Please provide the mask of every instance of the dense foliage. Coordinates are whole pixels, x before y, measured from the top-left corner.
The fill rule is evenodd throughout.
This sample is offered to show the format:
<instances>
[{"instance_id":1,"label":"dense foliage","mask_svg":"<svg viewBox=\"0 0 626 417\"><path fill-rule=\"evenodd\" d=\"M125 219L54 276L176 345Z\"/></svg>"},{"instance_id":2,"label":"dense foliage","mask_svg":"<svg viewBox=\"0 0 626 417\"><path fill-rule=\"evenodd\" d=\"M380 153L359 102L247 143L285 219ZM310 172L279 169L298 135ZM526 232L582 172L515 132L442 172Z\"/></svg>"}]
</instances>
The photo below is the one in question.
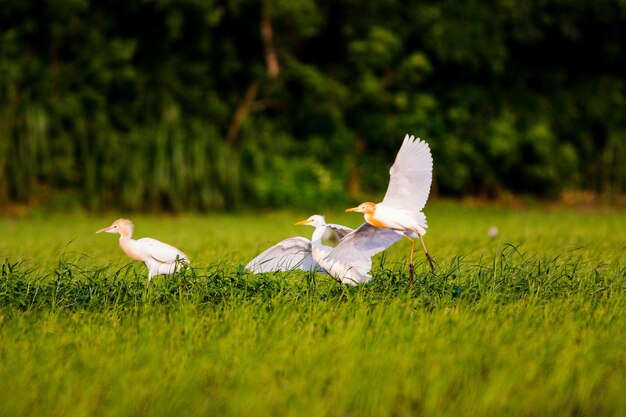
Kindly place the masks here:
<instances>
[{"instance_id":1,"label":"dense foliage","mask_svg":"<svg viewBox=\"0 0 626 417\"><path fill-rule=\"evenodd\" d=\"M234 207L245 203L260 206L298 205L306 207L345 201L345 193L381 192L386 184L388 167L406 131L430 141L436 162L435 190L440 193L494 195L513 191L553 197L565 189L585 189L610 194L626 192L626 70L625 66L626 4L623 0L499 0L491 2L424 1L408 3L396 0L352 1L265 1L157 0L101 1L95 0L1 1L0 6L0 202L74 201L76 196L90 208L157 209L177 210Z\"/></svg>"}]
</instances>

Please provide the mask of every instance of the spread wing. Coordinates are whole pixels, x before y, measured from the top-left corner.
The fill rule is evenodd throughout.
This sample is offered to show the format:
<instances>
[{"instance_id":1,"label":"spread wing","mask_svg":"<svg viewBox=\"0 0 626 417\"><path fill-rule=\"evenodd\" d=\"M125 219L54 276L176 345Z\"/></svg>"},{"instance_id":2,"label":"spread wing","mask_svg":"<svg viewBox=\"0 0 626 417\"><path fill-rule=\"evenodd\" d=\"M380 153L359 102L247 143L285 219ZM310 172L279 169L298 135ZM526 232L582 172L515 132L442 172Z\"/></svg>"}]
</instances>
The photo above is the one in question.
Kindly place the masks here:
<instances>
[{"instance_id":1,"label":"spread wing","mask_svg":"<svg viewBox=\"0 0 626 417\"><path fill-rule=\"evenodd\" d=\"M415 210L420 211L424 208L428 198L432 181L433 159L428 144L413 136L406 135L393 165L390 170L390 182L386 193L382 202L386 205L393 207L411 211Z\"/></svg>"},{"instance_id":2,"label":"spread wing","mask_svg":"<svg viewBox=\"0 0 626 417\"><path fill-rule=\"evenodd\" d=\"M340 244L335 247L326 258L328 261L348 264L352 264L363 267L368 266L367 271L371 268L371 257L386 249L399 240L402 236L390 229L374 227L365 222L357 229L342 240Z\"/></svg>"},{"instance_id":3,"label":"spread wing","mask_svg":"<svg viewBox=\"0 0 626 417\"><path fill-rule=\"evenodd\" d=\"M245 268L255 273L282 271L287 271L297 269L308 271L317 269L317 265L313 260L311 256L311 240L301 237L292 237L284 240L266 250L257 256L248 263Z\"/></svg>"},{"instance_id":4,"label":"spread wing","mask_svg":"<svg viewBox=\"0 0 626 417\"><path fill-rule=\"evenodd\" d=\"M401 235L389 229L375 227L365 223L353 232L347 235L326 257L318 260L319 265L340 282L345 284L352 285L366 282L371 279L369 272L372 266L372 256L389 247L402 237Z\"/></svg>"},{"instance_id":5,"label":"spread wing","mask_svg":"<svg viewBox=\"0 0 626 417\"><path fill-rule=\"evenodd\" d=\"M335 233L336 238L340 241L344 239L344 237L354 231L350 228L342 225L336 224L326 224L327 227L331 229L331 231Z\"/></svg>"},{"instance_id":6,"label":"spread wing","mask_svg":"<svg viewBox=\"0 0 626 417\"><path fill-rule=\"evenodd\" d=\"M141 238L136 241L140 249L146 256L146 258L150 258L160 263L173 263L177 261L177 259L185 263L189 263L189 259L182 251L168 244L152 238Z\"/></svg>"}]
</instances>

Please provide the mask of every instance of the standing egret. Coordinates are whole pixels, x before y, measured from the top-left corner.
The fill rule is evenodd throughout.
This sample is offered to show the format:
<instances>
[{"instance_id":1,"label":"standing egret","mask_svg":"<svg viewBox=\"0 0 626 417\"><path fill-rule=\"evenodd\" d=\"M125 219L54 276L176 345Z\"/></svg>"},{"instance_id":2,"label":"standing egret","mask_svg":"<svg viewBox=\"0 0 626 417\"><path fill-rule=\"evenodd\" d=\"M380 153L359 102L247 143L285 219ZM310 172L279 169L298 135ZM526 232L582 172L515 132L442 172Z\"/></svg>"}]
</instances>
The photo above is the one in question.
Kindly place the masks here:
<instances>
[{"instance_id":1,"label":"standing egret","mask_svg":"<svg viewBox=\"0 0 626 417\"><path fill-rule=\"evenodd\" d=\"M171 275L184 265L189 263L188 257L180 250L170 245L155 239L149 238L143 238L136 240L132 239L132 235L134 227L132 222L127 219L118 219L109 227L98 230L96 233L116 233L120 234L119 245L128 257L135 260L143 262L148 269L148 280L146 285L146 289L150 287L151 279L156 275Z\"/></svg>"},{"instance_id":2,"label":"standing egret","mask_svg":"<svg viewBox=\"0 0 626 417\"><path fill-rule=\"evenodd\" d=\"M414 240L416 235L420 240L431 269L434 273L434 267L432 259L427 250L423 239L427 226L426 217L422 210L425 206L429 195L432 179L433 162L428 143L407 134L396 157L395 161L390 170L390 180L387 191L382 202L376 204L372 202L365 202L356 207L347 209L346 211L363 213L366 223L378 228L390 229L412 241L409 265L410 276L412 279L414 272L413 262Z\"/></svg>"},{"instance_id":3,"label":"standing egret","mask_svg":"<svg viewBox=\"0 0 626 417\"><path fill-rule=\"evenodd\" d=\"M322 239L327 227L336 225L327 225L323 216L313 215L307 219L296 223L298 225L308 225L315 228L311 240L303 238L296 238L286 239L263 253L248 264L247 268L255 262L272 262L272 259L283 259L283 265L291 263L287 261L292 255L297 259L303 259L300 263L300 269L315 270L328 274L341 283L349 285L355 285L368 282L372 278L369 272L372 266L371 257L392 245L401 237L391 230L373 227L366 223L343 237L338 245L333 248L323 244ZM273 258L268 259L264 257L268 254ZM292 261L291 265L298 264Z\"/></svg>"}]
</instances>

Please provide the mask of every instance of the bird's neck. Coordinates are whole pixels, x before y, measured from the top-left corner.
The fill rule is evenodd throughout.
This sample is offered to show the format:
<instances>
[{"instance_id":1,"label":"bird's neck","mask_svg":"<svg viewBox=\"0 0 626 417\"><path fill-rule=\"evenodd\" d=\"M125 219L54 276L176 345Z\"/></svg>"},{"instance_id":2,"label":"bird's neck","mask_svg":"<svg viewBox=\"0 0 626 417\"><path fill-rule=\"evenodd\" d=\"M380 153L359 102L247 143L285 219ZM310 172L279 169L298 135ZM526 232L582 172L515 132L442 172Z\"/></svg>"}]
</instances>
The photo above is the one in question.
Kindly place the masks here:
<instances>
[{"instance_id":1,"label":"bird's neck","mask_svg":"<svg viewBox=\"0 0 626 417\"><path fill-rule=\"evenodd\" d=\"M387 228L386 224L377 219L375 215L375 209L370 212L368 212L364 213L364 218L366 222L372 226L382 228Z\"/></svg>"},{"instance_id":2,"label":"bird's neck","mask_svg":"<svg viewBox=\"0 0 626 417\"><path fill-rule=\"evenodd\" d=\"M129 228L123 227L119 229L120 239L124 238L131 239L132 237L133 232L131 228L131 230L127 229Z\"/></svg>"},{"instance_id":3,"label":"bird's neck","mask_svg":"<svg viewBox=\"0 0 626 417\"><path fill-rule=\"evenodd\" d=\"M332 248L324 245L322 241L325 232L328 226L317 226L314 231L311 240L311 255L314 261L319 264L328 254L332 249Z\"/></svg>"},{"instance_id":4,"label":"bird's neck","mask_svg":"<svg viewBox=\"0 0 626 417\"><path fill-rule=\"evenodd\" d=\"M314 231L312 235L311 242L313 248L318 248L322 246L322 239L324 234L326 230L326 226L317 226Z\"/></svg>"},{"instance_id":5,"label":"bird's neck","mask_svg":"<svg viewBox=\"0 0 626 417\"><path fill-rule=\"evenodd\" d=\"M121 248L128 257L132 259L141 261L142 260L139 256L139 255L134 252L133 246L134 240L133 240L129 237L131 236L121 235L119 240L119 244Z\"/></svg>"}]
</instances>

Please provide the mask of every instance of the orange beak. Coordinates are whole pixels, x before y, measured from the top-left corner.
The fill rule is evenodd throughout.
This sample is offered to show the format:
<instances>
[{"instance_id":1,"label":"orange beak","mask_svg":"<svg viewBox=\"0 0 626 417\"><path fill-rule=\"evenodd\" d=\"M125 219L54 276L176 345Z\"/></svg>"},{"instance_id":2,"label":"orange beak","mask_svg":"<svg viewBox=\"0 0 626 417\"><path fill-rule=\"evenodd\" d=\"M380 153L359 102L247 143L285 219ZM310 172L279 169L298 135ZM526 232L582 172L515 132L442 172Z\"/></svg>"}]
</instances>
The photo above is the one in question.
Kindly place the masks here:
<instances>
[{"instance_id":1,"label":"orange beak","mask_svg":"<svg viewBox=\"0 0 626 417\"><path fill-rule=\"evenodd\" d=\"M308 220L304 220L294 223L294 225L306 225L310 223L312 221L307 219Z\"/></svg>"},{"instance_id":2,"label":"orange beak","mask_svg":"<svg viewBox=\"0 0 626 417\"><path fill-rule=\"evenodd\" d=\"M352 207L354 208L349 208L344 211L348 212L357 212L359 211L359 207Z\"/></svg>"},{"instance_id":3,"label":"orange beak","mask_svg":"<svg viewBox=\"0 0 626 417\"><path fill-rule=\"evenodd\" d=\"M97 231L96 232L96 233L109 232L111 229L112 231L113 226L109 226L109 227L104 228Z\"/></svg>"}]
</instances>

